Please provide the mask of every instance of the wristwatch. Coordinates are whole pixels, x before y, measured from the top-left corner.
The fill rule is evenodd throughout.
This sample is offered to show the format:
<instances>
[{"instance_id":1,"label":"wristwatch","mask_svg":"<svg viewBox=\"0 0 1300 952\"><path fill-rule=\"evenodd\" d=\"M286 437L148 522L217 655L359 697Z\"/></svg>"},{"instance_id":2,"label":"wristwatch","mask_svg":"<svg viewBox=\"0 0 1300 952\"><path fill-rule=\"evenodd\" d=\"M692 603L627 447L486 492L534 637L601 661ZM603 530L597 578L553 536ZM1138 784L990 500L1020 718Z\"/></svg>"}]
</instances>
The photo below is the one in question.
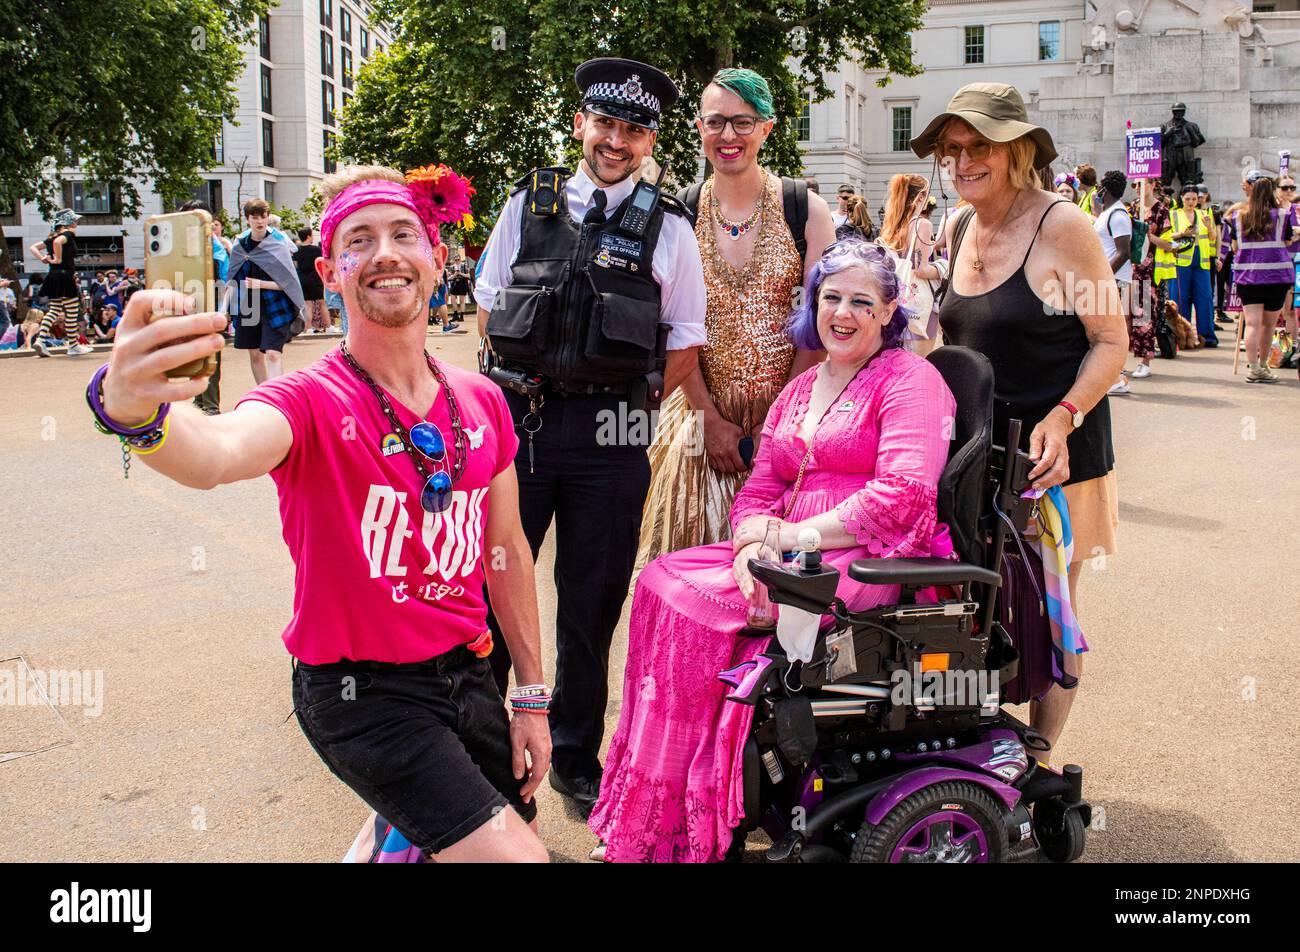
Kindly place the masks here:
<instances>
[{"instance_id":1,"label":"wristwatch","mask_svg":"<svg viewBox=\"0 0 1300 952\"><path fill-rule=\"evenodd\" d=\"M1071 416L1073 428L1076 430L1082 426L1084 419L1084 415L1082 411L1073 404L1063 400L1056 405L1066 409Z\"/></svg>"}]
</instances>

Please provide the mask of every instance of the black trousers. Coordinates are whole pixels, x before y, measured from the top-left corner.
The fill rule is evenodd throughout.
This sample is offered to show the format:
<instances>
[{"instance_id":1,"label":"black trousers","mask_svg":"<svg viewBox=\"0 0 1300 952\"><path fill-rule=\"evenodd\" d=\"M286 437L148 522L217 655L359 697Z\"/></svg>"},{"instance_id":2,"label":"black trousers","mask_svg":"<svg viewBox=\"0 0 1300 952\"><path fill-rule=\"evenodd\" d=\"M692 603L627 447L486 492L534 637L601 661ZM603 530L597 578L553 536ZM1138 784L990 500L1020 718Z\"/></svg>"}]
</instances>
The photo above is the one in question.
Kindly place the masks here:
<instances>
[{"instance_id":1,"label":"black trousers","mask_svg":"<svg viewBox=\"0 0 1300 952\"><path fill-rule=\"evenodd\" d=\"M1215 302L1214 307L1216 315L1224 313L1226 296L1231 283L1231 270L1235 254L1229 252L1220 270L1212 272L1215 284L1214 293Z\"/></svg>"},{"instance_id":2,"label":"black trousers","mask_svg":"<svg viewBox=\"0 0 1300 952\"><path fill-rule=\"evenodd\" d=\"M220 390L222 351L218 351L215 355L216 361L216 368L210 377L206 390L194 398L194 403L206 413L220 411Z\"/></svg>"},{"instance_id":3,"label":"black trousers","mask_svg":"<svg viewBox=\"0 0 1300 952\"><path fill-rule=\"evenodd\" d=\"M557 649L550 718L553 746L553 766L563 777L600 777L599 755L609 691L608 659L612 637L627 598L637 550L642 511L651 480L646 441L639 437L649 427L618 427L618 420L628 420L623 397L606 395L548 396L539 413L543 423L533 440L533 465L530 473L529 442L520 424L529 407L526 398L505 390L521 443L516 459L521 520L535 559L553 520L556 528L555 582L557 595L556 637ZM495 615L489 612L489 623L494 635L493 668L499 689L505 693L511 661ZM633 436L640 445L631 445L625 435Z\"/></svg>"}]
</instances>

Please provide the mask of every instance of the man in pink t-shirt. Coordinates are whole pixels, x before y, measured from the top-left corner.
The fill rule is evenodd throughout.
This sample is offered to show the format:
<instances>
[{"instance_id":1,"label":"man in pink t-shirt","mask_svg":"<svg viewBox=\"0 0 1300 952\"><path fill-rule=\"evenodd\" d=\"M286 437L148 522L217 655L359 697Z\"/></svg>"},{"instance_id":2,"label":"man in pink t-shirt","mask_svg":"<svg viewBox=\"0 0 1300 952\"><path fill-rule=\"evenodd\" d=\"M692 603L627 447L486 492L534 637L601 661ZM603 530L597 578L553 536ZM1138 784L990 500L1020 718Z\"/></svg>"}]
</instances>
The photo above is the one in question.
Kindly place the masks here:
<instances>
[{"instance_id":1,"label":"man in pink t-shirt","mask_svg":"<svg viewBox=\"0 0 1300 952\"><path fill-rule=\"evenodd\" d=\"M323 181L322 257L315 263L326 288L341 293L353 320L345 342L309 367L259 385L228 414L209 418L185 402L205 388L207 379L169 379L163 371L219 350L224 317L192 313L193 301L171 292L140 292L128 304L110 361L93 379L88 395L100 426L121 435L147 465L185 485L203 489L269 473L278 488L283 537L296 566L293 616L282 637L294 660L295 711L308 740L330 769L420 851L445 861L546 861L547 854L537 837L533 795L550 765L549 691L543 683L533 558L519 520L514 457L519 443L501 389L480 376L438 362L425 353L425 305L448 257L437 227L468 212L468 183L443 166L405 176L389 168L349 168ZM490 672L485 582L522 687L510 691L510 718ZM150 323L151 313L185 315Z\"/></svg>"}]
</instances>

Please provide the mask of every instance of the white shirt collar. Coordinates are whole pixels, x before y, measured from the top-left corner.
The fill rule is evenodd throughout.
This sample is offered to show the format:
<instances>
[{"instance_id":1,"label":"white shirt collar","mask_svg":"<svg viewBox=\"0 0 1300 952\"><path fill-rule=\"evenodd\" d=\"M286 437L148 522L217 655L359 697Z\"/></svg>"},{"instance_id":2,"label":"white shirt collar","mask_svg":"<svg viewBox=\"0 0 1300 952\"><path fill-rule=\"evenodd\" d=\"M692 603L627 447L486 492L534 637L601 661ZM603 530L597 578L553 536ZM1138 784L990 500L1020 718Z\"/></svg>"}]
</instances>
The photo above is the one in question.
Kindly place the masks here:
<instances>
[{"instance_id":1,"label":"white shirt collar","mask_svg":"<svg viewBox=\"0 0 1300 952\"><path fill-rule=\"evenodd\" d=\"M598 186L587 174L584 166L580 164L576 172L569 180L571 186L574 190L573 197L580 201L582 214L574 216L580 220L593 205L593 194ZM614 185L604 188L606 195L606 217L633 192L636 183L631 176Z\"/></svg>"}]
</instances>

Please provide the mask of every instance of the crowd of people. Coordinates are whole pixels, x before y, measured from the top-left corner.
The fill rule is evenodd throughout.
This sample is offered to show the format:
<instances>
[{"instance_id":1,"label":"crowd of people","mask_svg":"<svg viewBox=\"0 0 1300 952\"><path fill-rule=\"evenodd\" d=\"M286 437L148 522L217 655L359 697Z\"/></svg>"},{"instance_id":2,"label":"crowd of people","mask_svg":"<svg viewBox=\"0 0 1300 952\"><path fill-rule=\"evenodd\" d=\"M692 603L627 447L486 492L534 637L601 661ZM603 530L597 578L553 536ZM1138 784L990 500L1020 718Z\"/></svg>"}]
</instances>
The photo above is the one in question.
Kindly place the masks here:
<instances>
[{"instance_id":1,"label":"crowd of people","mask_svg":"<svg viewBox=\"0 0 1300 952\"><path fill-rule=\"evenodd\" d=\"M419 853L442 861L543 860L534 795L544 776L588 818L603 860L715 861L728 856L743 806L739 766L754 707L728 702L719 671L752 658L768 644L745 629L756 585L748 563L768 545L787 553L815 529L826 563L844 569L858 557L924 557L942 551L937 488L948 455L954 397L926 354L943 343L982 353L994 371L994 434L1019 419L1034 492L1062 489L1071 530L1059 600L1077 616L1082 561L1117 551L1118 495L1108 399L1131 351L1147 367L1150 315L1164 300L1198 302L1199 272L1232 251L1254 380L1281 279L1279 246L1291 240L1294 210L1280 208L1272 179L1256 179L1215 238L1195 187L1172 212L1148 184L1130 210L1123 174L1081 168L1052 181L1056 147L1011 85L966 85L911 143L934 174L896 176L876 225L850 187L838 189L835 211L805 179L777 176L761 165L762 146L779 120L767 82L749 69L720 70L696 104L695 128L713 176L672 196L646 191L637 174L653 151L661 115L680 98L672 79L648 64L607 57L582 64L575 77L582 103L570 129L584 156L572 175L534 169L511 191L476 269L450 257L439 228L468 214L470 185L444 165L412 171L350 166L326 178L319 247L299 234L297 267L260 203L244 207L249 230L228 243L225 279L260 292L265 321L235 330L261 384L215 419L187 406L211 381L166 378L160 370L221 351L226 319L172 293L146 290L127 301L110 358L87 389L96 423L164 475L199 489L269 474L278 488L285 540L297 567L293 616L282 637L294 660L293 695L299 724L320 759ZM342 303L346 338L308 368L283 376L278 358L292 310L321 294ZM441 289L458 316L473 299L489 375L461 370L426 353L427 316ZM1050 745L1060 738L1083 676L1081 637L1030 710L1031 728ZM557 615L554 687L544 678L534 562L554 522ZM856 584L844 572L837 593L851 609L889 604L899 587ZM611 642L635 575L625 671L609 671ZM657 409L658 432L608 436L607 421ZM624 682L617 729L601 762L611 673ZM931 183L943 173L961 201L934 223ZM1195 313L1203 337L1214 340L1213 314ZM160 307L184 316L150 324Z\"/></svg>"},{"instance_id":2,"label":"crowd of people","mask_svg":"<svg viewBox=\"0 0 1300 952\"><path fill-rule=\"evenodd\" d=\"M1043 172L1043 185L1089 214L1120 290L1134 368L1123 370L1108 395L1131 394L1129 380L1150 377L1154 356L1173 357L1178 351L1220 346L1218 330L1237 327L1236 347L1245 354L1247 383L1272 383L1280 379L1273 369L1300 369L1296 308L1300 293L1296 267L1300 264L1300 210L1293 176L1252 168L1242 181L1242 199L1225 207L1213 202L1205 184L1185 183L1179 190L1156 179L1130 180L1118 169L1099 176L1093 166L1082 164L1051 179ZM865 214L865 203L848 185L839 189L839 210L834 216L838 237L856 235L885 244L937 293L947 269L942 222L937 240L929 218L934 207L928 178L902 173L891 178L878 235ZM923 354L941 341L937 321L907 345ZM1157 329L1168 337L1162 353Z\"/></svg>"},{"instance_id":3,"label":"crowd of people","mask_svg":"<svg viewBox=\"0 0 1300 952\"><path fill-rule=\"evenodd\" d=\"M144 276L134 267L97 271L88 278L77 268L77 230L80 216L66 208L52 216L49 236L28 250L50 270L32 274L25 286L0 278L0 349L27 349L45 358L61 350L72 358L91 354L94 344L111 344L130 297L144 288ZM212 216L212 243L217 300L221 299L229 280L229 261L236 241L250 247L269 236L287 250L303 300L293 306L294 315L287 323L280 289L255 262L238 271L232 304L240 293L259 292L258 308L271 307L272 328L290 328L283 340L268 339L269 348L262 350L260 333L251 363L257 383L279 373L279 348L298 333L323 334L338 329L347 334L347 312L340 294L325 290L313 266L320 253L312 226L298 228L295 241L281 227L281 220L262 199L248 200L241 209L246 228L233 239L225 236L222 217ZM465 318L475 273L460 249L429 302L429 325L440 325L444 333L454 332ZM215 413L219 406L219 372L213 376L213 389L198 401L202 408ZM212 214L205 202L193 200L181 205L181 210L201 209ZM25 319L19 323L18 293L22 294ZM236 341L237 322L232 322L227 334Z\"/></svg>"}]
</instances>

